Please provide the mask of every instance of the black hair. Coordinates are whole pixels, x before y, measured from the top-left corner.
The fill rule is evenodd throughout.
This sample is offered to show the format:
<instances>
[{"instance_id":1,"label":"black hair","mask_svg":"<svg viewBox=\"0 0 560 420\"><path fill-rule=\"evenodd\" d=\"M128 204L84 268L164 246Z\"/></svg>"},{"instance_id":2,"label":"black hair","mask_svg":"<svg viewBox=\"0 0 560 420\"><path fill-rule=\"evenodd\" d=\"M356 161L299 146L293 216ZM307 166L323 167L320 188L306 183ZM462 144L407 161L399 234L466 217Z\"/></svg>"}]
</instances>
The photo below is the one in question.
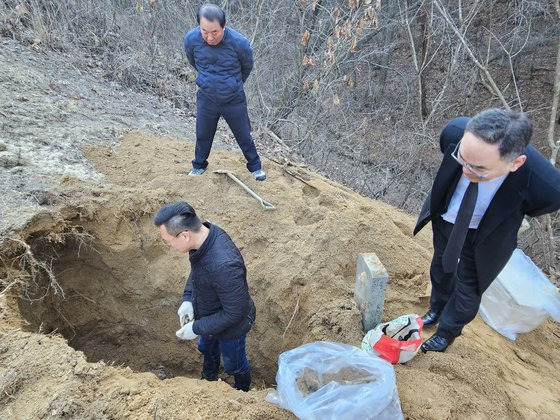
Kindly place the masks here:
<instances>
[{"instance_id":1,"label":"black hair","mask_svg":"<svg viewBox=\"0 0 560 420\"><path fill-rule=\"evenodd\" d=\"M164 205L155 215L153 221L154 225L159 226L164 225L167 231L170 235L175 236L184 231L189 231L198 232L202 225L202 223L192 206L185 202L177 202Z\"/></svg>"},{"instance_id":2,"label":"black hair","mask_svg":"<svg viewBox=\"0 0 560 420\"><path fill-rule=\"evenodd\" d=\"M224 28L226 21L225 11L215 4L208 3L199 7L197 14L197 21L200 26L200 19L204 18L209 21L218 21L221 27Z\"/></svg>"},{"instance_id":3,"label":"black hair","mask_svg":"<svg viewBox=\"0 0 560 420\"><path fill-rule=\"evenodd\" d=\"M490 144L498 144L500 156L502 160L513 160L523 153L530 141L533 128L532 123L525 113L509 110L505 110L494 108L482 112L474 116L467 124L465 131L471 133L478 138Z\"/></svg>"}]
</instances>

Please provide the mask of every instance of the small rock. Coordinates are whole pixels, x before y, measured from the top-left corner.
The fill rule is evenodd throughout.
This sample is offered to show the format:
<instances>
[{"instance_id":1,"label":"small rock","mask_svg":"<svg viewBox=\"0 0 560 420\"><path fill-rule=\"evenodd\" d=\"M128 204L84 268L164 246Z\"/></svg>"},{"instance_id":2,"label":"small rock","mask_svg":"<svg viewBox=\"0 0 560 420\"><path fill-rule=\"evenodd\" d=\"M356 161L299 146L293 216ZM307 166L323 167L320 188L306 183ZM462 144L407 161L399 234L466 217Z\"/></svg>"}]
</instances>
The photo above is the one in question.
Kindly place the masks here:
<instances>
[{"instance_id":1,"label":"small rock","mask_svg":"<svg viewBox=\"0 0 560 420\"><path fill-rule=\"evenodd\" d=\"M527 363L529 363L531 359L531 353L528 352L520 349L514 349L515 354L523 361Z\"/></svg>"},{"instance_id":2,"label":"small rock","mask_svg":"<svg viewBox=\"0 0 560 420\"><path fill-rule=\"evenodd\" d=\"M29 197L34 199L39 205L51 205L54 199L54 196L52 192L41 190L34 190L36 191L31 191L28 195Z\"/></svg>"},{"instance_id":3,"label":"small rock","mask_svg":"<svg viewBox=\"0 0 560 420\"><path fill-rule=\"evenodd\" d=\"M8 150L7 149L7 148L6 144L0 142L0 152Z\"/></svg>"},{"instance_id":4,"label":"small rock","mask_svg":"<svg viewBox=\"0 0 560 420\"><path fill-rule=\"evenodd\" d=\"M88 373L89 369L88 363L82 360L80 360L74 368L74 373L79 376L81 375L85 375Z\"/></svg>"},{"instance_id":5,"label":"small rock","mask_svg":"<svg viewBox=\"0 0 560 420\"><path fill-rule=\"evenodd\" d=\"M347 301L347 302L342 303L341 305L341 309L351 310L353 307L352 303Z\"/></svg>"},{"instance_id":6,"label":"small rock","mask_svg":"<svg viewBox=\"0 0 560 420\"><path fill-rule=\"evenodd\" d=\"M165 366L161 365L158 365L150 369L151 372L158 377L158 379L162 380L172 378L173 376L169 370Z\"/></svg>"},{"instance_id":7,"label":"small rock","mask_svg":"<svg viewBox=\"0 0 560 420\"><path fill-rule=\"evenodd\" d=\"M7 151L4 151L0 152L0 167L7 168L11 168L22 165L21 164L17 155Z\"/></svg>"},{"instance_id":8,"label":"small rock","mask_svg":"<svg viewBox=\"0 0 560 420\"><path fill-rule=\"evenodd\" d=\"M229 400L228 403L228 408L232 411L240 411L242 408L242 404L235 400Z\"/></svg>"}]
</instances>

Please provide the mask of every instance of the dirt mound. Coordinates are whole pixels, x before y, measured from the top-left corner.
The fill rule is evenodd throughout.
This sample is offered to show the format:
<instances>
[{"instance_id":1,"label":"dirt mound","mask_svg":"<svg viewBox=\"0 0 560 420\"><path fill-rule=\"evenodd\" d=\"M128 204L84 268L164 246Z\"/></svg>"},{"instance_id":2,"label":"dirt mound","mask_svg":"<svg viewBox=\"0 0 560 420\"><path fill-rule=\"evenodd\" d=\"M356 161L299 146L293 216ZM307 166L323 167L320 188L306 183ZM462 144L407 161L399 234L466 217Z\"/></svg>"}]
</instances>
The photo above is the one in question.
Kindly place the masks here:
<instances>
[{"instance_id":1,"label":"dirt mound","mask_svg":"<svg viewBox=\"0 0 560 420\"><path fill-rule=\"evenodd\" d=\"M280 418L285 417L281 410L262 402L267 391L238 392L224 382L208 382L181 377L162 381L151 373L134 373L130 368L114 368L102 363L88 363L83 355L69 347L63 338L14 331L0 334L0 350L2 363L0 379L0 388L3 392L0 397L0 418L74 418L85 419L116 418L120 419L159 418Z\"/></svg>"},{"instance_id":2,"label":"dirt mound","mask_svg":"<svg viewBox=\"0 0 560 420\"><path fill-rule=\"evenodd\" d=\"M68 176L60 179L57 213L41 212L3 248L3 278L11 279L14 286L1 297L0 389L1 417L157 418L286 418L289 414L263 401L269 387L274 385L277 357L281 352L317 339L361 345L361 318L352 298L357 253L376 252L390 274L383 319L423 310L431 254L429 233L411 237L414 218L385 204L369 200L302 167L280 165L264 161L269 179L261 184L252 179L239 153L213 152L209 171L198 179L186 176L194 146L183 140L135 133L125 136L116 150L98 145L85 153L103 177L88 184ZM560 410L560 402L554 390L560 388L560 375L554 367L560 365L558 326L550 322L512 342L498 335L477 318L445 354L419 355L406 365L396 366L398 389L406 418L553 418ZM201 361L194 342L179 342L173 334L178 327L176 313L188 268L187 258L166 247L150 219L163 202L186 199L202 216L225 229L239 246L248 267L248 282L257 307L257 322L248 337L248 351L254 374L254 389L246 394L231 389L224 374L219 383L198 381ZM210 172L215 169L229 169L265 199L278 206L276 211L264 211L254 199L224 176Z\"/></svg>"},{"instance_id":3,"label":"dirt mound","mask_svg":"<svg viewBox=\"0 0 560 420\"><path fill-rule=\"evenodd\" d=\"M120 141L122 134L134 129L162 135L184 135L194 123L194 114L187 109L174 108L169 101L136 92L117 83L104 80L102 69L88 67L86 57L65 55L51 51L41 55L13 40L0 37L0 83L3 100L0 104L0 124L2 128L0 139L0 242L4 232L14 229L18 230L37 213L56 202L58 198L53 188L60 177L69 177L83 180L97 180L99 175L82 153L82 146L103 144L115 147ZM233 143L231 132L223 129L225 124L220 123L214 146L222 149Z\"/></svg>"}]
</instances>

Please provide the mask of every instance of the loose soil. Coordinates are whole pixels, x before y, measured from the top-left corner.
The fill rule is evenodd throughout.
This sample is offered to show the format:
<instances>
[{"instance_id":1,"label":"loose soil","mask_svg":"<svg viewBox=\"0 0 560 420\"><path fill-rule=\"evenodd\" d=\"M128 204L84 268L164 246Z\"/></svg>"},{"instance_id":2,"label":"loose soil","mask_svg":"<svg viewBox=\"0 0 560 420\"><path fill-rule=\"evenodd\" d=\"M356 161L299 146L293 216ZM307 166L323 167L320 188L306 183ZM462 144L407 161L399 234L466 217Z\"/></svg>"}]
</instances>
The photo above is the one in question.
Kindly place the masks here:
<instances>
[{"instance_id":1,"label":"loose soil","mask_svg":"<svg viewBox=\"0 0 560 420\"><path fill-rule=\"evenodd\" d=\"M336 382L341 385L346 385L365 384L375 382L376 379L370 372L352 367L346 367L332 373L322 373L309 368L305 368L296 379L296 383L299 390L303 396L307 396L312 393L317 391L331 382Z\"/></svg>"},{"instance_id":2,"label":"loose soil","mask_svg":"<svg viewBox=\"0 0 560 420\"><path fill-rule=\"evenodd\" d=\"M415 238L411 234L416 217L361 196L303 167L264 160L268 181L257 183L246 170L243 157L238 151L213 151L209 171L197 179L186 176L194 149L191 140L142 128L106 139L92 138L114 124L109 109L93 98L81 100L87 106L96 105L90 114L104 122L77 144L60 140L64 150L73 150L83 172L61 172L62 160L44 175L36 173L34 148L22 149L20 165L1 168L4 179L11 183L17 166L31 184L37 178L50 199L33 207L9 207L10 215L25 211L25 217L3 229L1 278L6 287L0 295L0 418L186 418L290 419L291 414L263 400L275 383L276 364L279 353L319 339L361 346L361 317L352 298L357 254L374 251L390 273L383 319L425 311L431 246L428 228ZM445 354L419 354L407 364L396 366L398 392L406 419L472 418L553 419L560 413L559 327L550 321L513 342L497 334L477 316ZM249 288L257 307L257 320L248 337L248 351L254 374L253 388L248 394L234 390L226 374L217 383L199 380L201 361L194 342L179 342L173 333L179 327L176 312L188 270L188 259L164 245L150 219L163 203L177 200L188 200L203 217L225 229L239 247L247 263ZM45 129L33 121L22 104L2 111L9 116L10 137L4 141L13 152L25 138L33 139ZM268 212L229 178L210 172L216 169L228 169L278 209ZM111 99L112 106L139 110L152 99L129 94ZM16 72L8 76L2 65L3 82L16 90L2 88L9 101L21 93L13 81L23 76ZM29 105L38 106L57 92L39 92L31 82L28 91ZM16 67L37 56L25 50L8 56ZM83 87L81 78L67 73L67 89ZM162 103L158 105L162 121L177 113ZM43 159L48 163L52 144L46 138ZM110 88L86 75L90 87ZM53 118L48 129L55 133L60 120ZM40 68L33 67L37 77L49 78ZM55 64L48 58L39 56L46 68ZM23 197L30 190L24 185L18 188ZM131 130L133 122L119 121Z\"/></svg>"}]
</instances>

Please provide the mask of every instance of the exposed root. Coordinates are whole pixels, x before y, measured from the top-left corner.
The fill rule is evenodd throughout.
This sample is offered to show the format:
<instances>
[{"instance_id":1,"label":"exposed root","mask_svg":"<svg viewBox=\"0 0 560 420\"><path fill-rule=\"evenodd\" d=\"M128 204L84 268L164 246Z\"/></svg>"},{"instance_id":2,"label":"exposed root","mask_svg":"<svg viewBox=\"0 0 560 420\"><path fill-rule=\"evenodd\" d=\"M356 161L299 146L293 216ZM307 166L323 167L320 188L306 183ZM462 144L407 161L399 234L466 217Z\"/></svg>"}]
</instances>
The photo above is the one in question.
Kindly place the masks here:
<instances>
[{"instance_id":1,"label":"exposed root","mask_svg":"<svg viewBox=\"0 0 560 420\"><path fill-rule=\"evenodd\" d=\"M285 335L292 322L296 315L299 308L299 296L298 296L294 310L292 315L287 326L286 327L282 335L282 338L285 338Z\"/></svg>"},{"instance_id":2,"label":"exposed root","mask_svg":"<svg viewBox=\"0 0 560 420\"><path fill-rule=\"evenodd\" d=\"M18 289L19 293L29 300L41 300L51 291L54 296L65 299L65 294L53 271L53 262L58 256L55 249L51 248L54 255L43 259L38 258L34 255L31 245L21 238L7 237L5 242L6 246L0 252L0 261L3 267L2 277L0 277L0 296L6 294L9 290ZM63 244L70 240L76 241L78 245L78 258L84 246L97 252L92 245L94 236L84 231L82 226L72 226L61 232L52 231L45 235L36 239L37 242L46 241L53 243ZM31 289L36 290L40 288L40 279L46 275L48 285L43 296L33 299L29 295L30 286L35 286Z\"/></svg>"},{"instance_id":3,"label":"exposed root","mask_svg":"<svg viewBox=\"0 0 560 420\"><path fill-rule=\"evenodd\" d=\"M23 253L15 257L14 260L22 271L27 272L30 279L38 286L37 280L42 272L46 274L48 279L49 285L48 289L52 291L55 296L59 295L64 299L65 297L63 289L59 284L52 270L52 260L48 261L43 261L36 259L32 252L30 245L21 239L13 238L6 238L11 242L16 243L19 247L25 249Z\"/></svg>"}]
</instances>

